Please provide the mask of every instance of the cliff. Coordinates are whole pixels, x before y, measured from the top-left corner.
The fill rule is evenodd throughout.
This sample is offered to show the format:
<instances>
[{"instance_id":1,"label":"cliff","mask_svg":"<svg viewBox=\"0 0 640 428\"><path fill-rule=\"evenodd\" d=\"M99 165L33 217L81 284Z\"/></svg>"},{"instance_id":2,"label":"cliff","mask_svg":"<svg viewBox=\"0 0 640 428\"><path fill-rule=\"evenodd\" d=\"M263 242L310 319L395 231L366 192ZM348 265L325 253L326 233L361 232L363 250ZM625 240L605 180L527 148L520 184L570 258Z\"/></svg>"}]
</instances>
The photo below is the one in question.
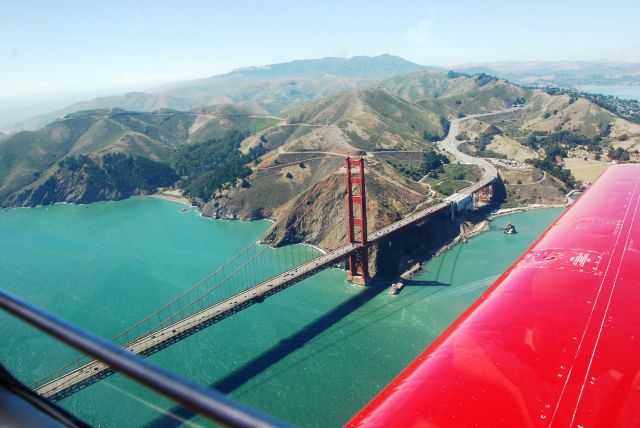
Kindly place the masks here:
<instances>
[{"instance_id":1,"label":"cliff","mask_svg":"<svg viewBox=\"0 0 640 428\"><path fill-rule=\"evenodd\" d=\"M276 246L306 242L330 251L346 243L346 196L343 171L336 171L334 174L319 182L290 202L273 212L274 217L286 219L282 223L274 228L266 240ZM428 220L421 224L411 226L392 237L370 247L370 272L373 277L394 277L416 262L423 260L458 235L459 227L450 221L447 213ZM428 198L406 187L391 183L387 179L373 173L366 177L367 201L367 213L369 232L373 232L398 220L419 208L426 208Z\"/></svg>"},{"instance_id":2,"label":"cliff","mask_svg":"<svg viewBox=\"0 0 640 428\"><path fill-rule=\"evenodd\" d=\"M46 205L58 202L87 203L108 200L118 200L134 195L152 193L158 187L171 185L177 178L174 172L166 165L143 158L137 158L120 154L108 154L103 157L100 164L86 156L73 157L67 158L59 163L50 175L42 178L33 185L12 195L2 203L4 207L12 207Z\"/></svg>"},{"instance_id":3,"label":"cliff","mask_svg":"<svg viewBox=\"0 0 640 428\"><path fill-rule=\"evenodd\" d=\"M105 185L104 177L96 177L96 174L83 170L78 171L58 170L41 184L13 195L3 203L3 207L27 207L39 205L47 205L59 202L80 203L84 204L93 202L109 200L119 200L140 193L135 191L122 192L115 189L113 185Z\"/></svg>"}]
</instances>

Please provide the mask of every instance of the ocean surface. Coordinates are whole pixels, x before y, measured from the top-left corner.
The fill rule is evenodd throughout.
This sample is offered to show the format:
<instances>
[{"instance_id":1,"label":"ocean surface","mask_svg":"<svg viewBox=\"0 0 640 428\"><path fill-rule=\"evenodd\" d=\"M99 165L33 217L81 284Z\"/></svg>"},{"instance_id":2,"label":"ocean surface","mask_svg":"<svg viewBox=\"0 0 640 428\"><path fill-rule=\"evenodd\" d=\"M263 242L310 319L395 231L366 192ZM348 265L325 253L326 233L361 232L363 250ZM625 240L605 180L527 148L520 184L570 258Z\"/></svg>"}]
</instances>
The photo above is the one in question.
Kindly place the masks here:
<instances>
[{"instance_id":1,"label":"ocean surface","mask_svg":"<svg viewBox=\"0 0 640 428\"><path fill-rule=\"evenodd\" d=\"M397 297L388 295L388 284L364 288L348 284L344 271L329 269L178 343L150 357L153 362L203 384L228 392L232 397L293 424L310 427L341 426L422 351L433 340L494 281L561 212L560 208L504 216L494 221L491 230L428 262ZM150 198L132 198L124 201L99 203L83 206L67 205L0 211L0 286L76 324L105 337L111 337L192 285L265 231L269 223L213 220L200 217L193 209L181 214L181 204ZM209 423L119 375L114 375L59 402L66 408L95 426L201 426ZM68 361L76 352L4 313L0 315L0 362L27 384ZM512 221L520 233L506 236L499 228ZM286 248L276 252L284 257Z\"/></svg>"},{"instance_id":2,"label":"ocean surface","mask_svg":"<svg viewBox=\"0 0 640 428\"><path fill-rule=\"evenodd\" d=\"M578 88L585 92L593 93L595 94L612 95L622 99L632 99L640 101L640 86L636 85L582 85Z\"/></svg>"}]
</instances>

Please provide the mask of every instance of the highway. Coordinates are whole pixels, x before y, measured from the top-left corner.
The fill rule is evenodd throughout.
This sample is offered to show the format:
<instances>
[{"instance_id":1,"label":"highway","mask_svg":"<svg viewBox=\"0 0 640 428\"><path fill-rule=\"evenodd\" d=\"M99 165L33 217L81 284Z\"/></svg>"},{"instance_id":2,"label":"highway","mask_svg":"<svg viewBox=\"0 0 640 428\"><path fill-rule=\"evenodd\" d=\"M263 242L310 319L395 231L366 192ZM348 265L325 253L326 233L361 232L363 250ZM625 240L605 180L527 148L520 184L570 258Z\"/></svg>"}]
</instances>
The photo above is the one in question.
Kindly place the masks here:
<instances>
[{"instance_id":1,"label":"highway","mask_svg":"<svg viewBox=\"0 0 640 428\"><path fill-rule=\"evenodd\" d=\"M483 172L483 179L491 177L491 181L497 177L497 171L494 165L485 159L472 156L461 152L457 147L462 143L455 138L459 130L460 123L472 119L503 114L511 113L516 111L523 110L523 107L513 107L513 108L487 113L471 115L452 120L448 134L445 139L438 142L438 147L442 150L447 152L454 156L458 162L465 164L474 164L481 168Z\"/></svg>"},{"instance_id":2,"label":"highway","mask_svg":"<svg viewBox=\"0 0 640 428\"><path fill-rule=\"evenodd\" d=\"M498 175L496 167L485 159L472 156L461 152L457 147L462 143L455 138L459 130L460 123L471 119L497 115L506 114L522 110L527 107L514 107L508 109L487 113L475 114L452 120L449 131L445 139L438 142L437 144L440 149L452 155L460 163L477 165L482 171L482 177L478 182L461 190L455 194L450 196L445 200L456 204L468 198L475 192L491 183L497 179Z\"/></svg>"}]
</instances>

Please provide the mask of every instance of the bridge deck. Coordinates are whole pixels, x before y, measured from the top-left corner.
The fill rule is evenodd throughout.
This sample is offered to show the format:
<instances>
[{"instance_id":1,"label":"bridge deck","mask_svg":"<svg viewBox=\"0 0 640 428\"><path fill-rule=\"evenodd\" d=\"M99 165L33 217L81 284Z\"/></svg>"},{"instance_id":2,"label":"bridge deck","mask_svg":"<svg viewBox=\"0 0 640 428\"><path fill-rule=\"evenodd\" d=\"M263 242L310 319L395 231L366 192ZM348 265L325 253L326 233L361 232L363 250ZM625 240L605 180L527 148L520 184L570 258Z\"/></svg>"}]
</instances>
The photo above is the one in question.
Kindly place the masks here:
<instances>
[{"instance_id":1,"label":"bridge deck","mask_svg":"<svg viewBox=\"0 0 640 428\"><path fill-rule=\"evenodd\" d=\"M239 308L243 308L262 301L266 297L276 293L301 280L335 263L360 247L358 244L349 244L314 258L309 261L290 270L269 279L259 284L161 329L141 337L132 343L127 344L124 348L136 354L149 355L169 345L235 313ZM36 392L42 396L56 400L62 398L111 374L109 366L98 360L94 360L37 388Z\"/></svg>"},{"instance_id":2,"label":"bridge deck","mask_svg":"<svg viewBox=\"0 0 640 428\"><path fill-rule=\"evenodd\" d=\"M146 356L158 351L251 305L261 302L266 298L337 262L360 247L358 244L348 244L339 248L316 257L294 268L273 277L263 282L161 329L143 336L124 347L134 353ZM93 360L88 363L36 388L37 393L52 400L59 400L112 374L110 366L98 360ZM446 200L414 213L369 235L368 242L375 242L407 226L421 221L440 211L450 207L462 195L468 195L492 182L496 178L490 174L479 182L450 197Z\"/></svg>"}]
</instances>

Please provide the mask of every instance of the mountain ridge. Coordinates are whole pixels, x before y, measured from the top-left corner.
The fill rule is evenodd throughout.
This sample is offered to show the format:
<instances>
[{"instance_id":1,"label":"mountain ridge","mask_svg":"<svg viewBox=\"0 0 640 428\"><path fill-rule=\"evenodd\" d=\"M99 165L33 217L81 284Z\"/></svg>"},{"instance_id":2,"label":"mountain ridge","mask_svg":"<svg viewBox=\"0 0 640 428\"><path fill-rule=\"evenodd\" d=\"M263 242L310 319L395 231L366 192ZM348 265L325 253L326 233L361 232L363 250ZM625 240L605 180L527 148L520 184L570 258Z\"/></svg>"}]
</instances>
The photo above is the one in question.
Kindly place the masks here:
<instances>
[{"instance_id":1,"label":"mountain ridge","mask_svg":"<svg viewBox=\"0 0 640 428\"><path fill-rule=\"evenodd\" d=\"M147 111L169 108L180 110L187 110L215 104L239 104L274 114L279 113L294 105L321 98L339 91L370 86L381 79L395 75L418 71L427 68L396 56L385 54L373 57L363 56L344 58L331 57L308 60L299 60L253 68L236 70L227 73L206 78L172 83L158 87L147 92L129 92L122 95L105 96L79 102L47 114L39 115L17 123L6 129L15 130L32 130L42 127L56 118L68 113L80 110L103 108L121 108L126 110Z\"/></svg>"},{"instance_id":2,"label":"mountain ridge","mask_svg":"<svg viewBox=\"0 0 640 428\"><path fill-rule=\"evenodd\" d=\"M217 105L186 111L162 109L151 112L132 112L120 109L87 110L69 114L37 131L26 131L6 137L0 142L0 194L4 199L21 189L37 188L58 171L55 163L69 157L87 155L98 162L107 153L122 153L167 163L174 152L184 145L223 138L231 129L249 134L237 146L247 161L259 180L252 174L236 183L230 182L211 205L207 205L208 195L214 191L205 178L197 182L204 211L209 215L253 219L277 214L279 207L310 185L322 180L343 156L374 156L391 180L418 194L440 193L442 180L416 183L422 170L420 156L392 154L396 152L426 153L434 150L433 141L442 139L448 130L450 119L481 113L509 109L515 105L526 107L497 122L489 118L467 120L460 137L467 140L468 150L481 152L485 156L514 156L520 161L540 155L526 145L530 135L574 134L592 148L597 140L616 148L633 149L640 146L640 125L632 124L583 98L549 94L540 89L525 88L485 74L470 76L452 72L442 73L423 71L386 79L367 89L349 89L288 109L280 117L238 105ZM313 162L313 169L298 165ZM214 153L203 147L202 153ZM260 193L271 195L266 200Z\"/></svg>"}]
</instances>

